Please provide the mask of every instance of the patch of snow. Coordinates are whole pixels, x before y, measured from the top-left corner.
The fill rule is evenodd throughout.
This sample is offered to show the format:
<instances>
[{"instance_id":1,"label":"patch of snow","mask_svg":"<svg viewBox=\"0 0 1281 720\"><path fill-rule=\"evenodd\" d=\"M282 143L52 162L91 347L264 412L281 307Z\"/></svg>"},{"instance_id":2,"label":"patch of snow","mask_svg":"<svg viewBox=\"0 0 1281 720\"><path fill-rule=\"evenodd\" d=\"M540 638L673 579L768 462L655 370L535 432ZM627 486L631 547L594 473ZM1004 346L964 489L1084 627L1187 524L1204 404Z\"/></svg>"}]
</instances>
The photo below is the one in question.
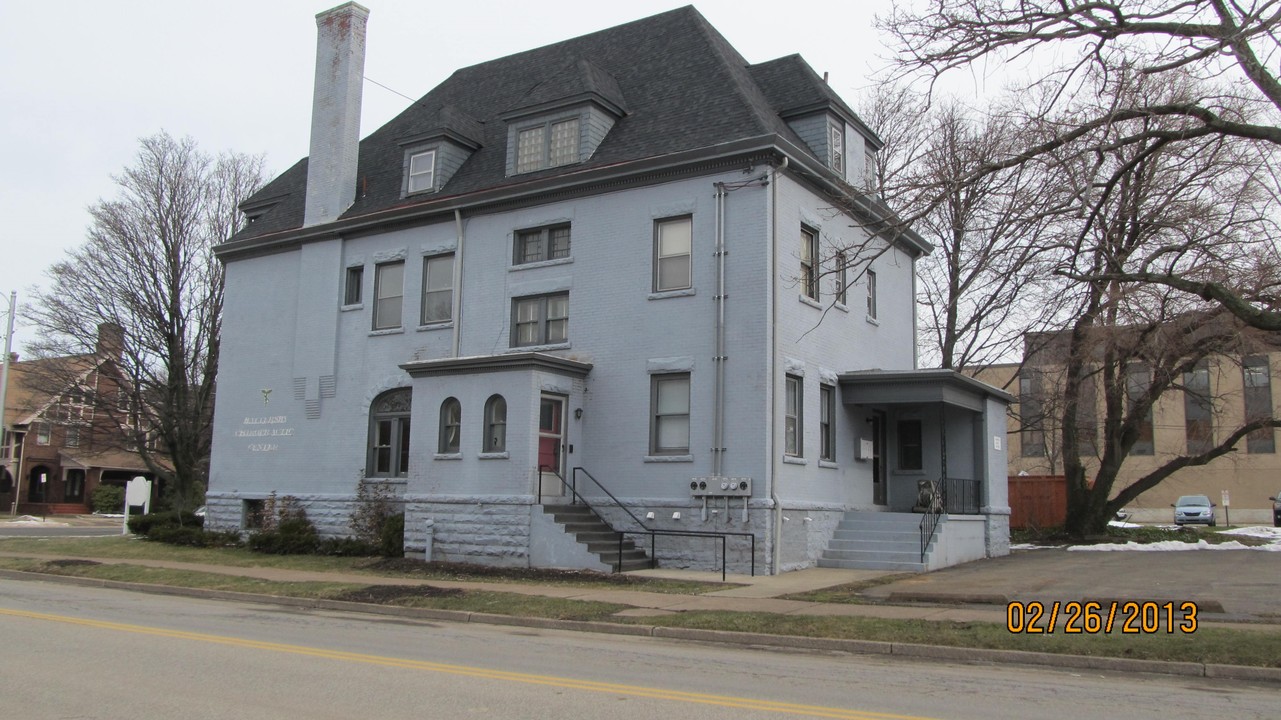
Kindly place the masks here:
<instances>
[{"instance_id":1,"label":"patch of snow","mask_svg":"<svg viewBox=\"0 0 1281 720\"><path fill-rule=\"evenodd\" d=\"M1281 528L1265 526L1251 526L1222 531L1220 534L1265 538L1271 539L1275 542L1281 542Z\"/></svg>"},{"instance_id":2,"label":"patch of snow","mask_svg":"<svg viewBox=\"0 0 1281 720\"><path fill-rule=\"evenodd\" d=\"M1217 544L1208 543L1202 539L1194 543L1175 541L1165 541L1150 543L1129 542L1122 544L1104 544L1071 546L1066 549L1070 552L1104 552L1127 551L1154 552L1204 550L1248 550L1281 552L1281 544L1273 544L1262 546L1248 546L1235 541Z\"/></svg>"},{"instance_id":3,"label":"patch of snow","mask_svg":"<svg viewBox=\"0 0 1281 720\"><path fill-rule=\"evenodd\" d=\"M1057 547L1063 547L1061 546L1053 546L1041 545L1026 543L1010 544L1010 550L1030 550L1051 549Z\"/></svg>"},{"instance_id":4,"label":"patch of snow","mask_svg":"<svg viewBox=\"0 0 1281 720\"><path fill-rule=\"evenodd\" d=\"M1119 528L1139 528L1144 526L1139 524L1116 520L1108 522L1108 526Z\"/></svg>"}]
</instances>

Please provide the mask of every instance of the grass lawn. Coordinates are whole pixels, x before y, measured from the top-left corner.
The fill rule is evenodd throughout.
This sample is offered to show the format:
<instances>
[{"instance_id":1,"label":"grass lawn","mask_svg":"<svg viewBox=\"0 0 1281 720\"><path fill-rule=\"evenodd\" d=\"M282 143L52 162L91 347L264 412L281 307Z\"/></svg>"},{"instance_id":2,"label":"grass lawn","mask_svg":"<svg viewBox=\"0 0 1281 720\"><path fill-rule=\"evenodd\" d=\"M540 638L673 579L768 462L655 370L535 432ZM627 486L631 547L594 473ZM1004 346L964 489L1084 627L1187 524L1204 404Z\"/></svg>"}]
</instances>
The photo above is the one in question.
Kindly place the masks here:
<instances>
[{"instance_id":1,"label":"grass lawn","mask_svg":"<svg viewBox=\"0 0 1281 720\"><path fill-rule=\"evenodd\" d=\"M184 570L172 570L125 564L102 564L80 559L43 560L28 558L0 558L0 568L123 581L264 594L488 613L512 616L592 621L825 638L852 639L1170 661L1185 661L1281 668L1281 633L1202 627L1191 634L1120 635L1011 634L1003 625L977 622L965 623L869 618L696 611L636 618L615 616L627 606L512 593L442 588L425 585L368 586L355 583L305 582L276 582Z\"/></svg>"},{"instance_id":2,"label":"grass lawn","mask_svg":"<svg viewBox=\"0 0 1281 720\"><path fill-rule=\"evenodd\" d=\"M195 548L171 545L124 536L118 537L64 538L0 538L0 553L47 555L81 558L156 560L238 567L274 568L318 572L354 573L382 577L412 577L418 579L457 580L482 582L531 581L558 586L607 589L627 589L651 592L693 595L734 587L728 584L576 571L501 568L455 563L426 563L422 561L303 555L274 555L258 553L242 548Z\"/></svg>"}]
</instances>

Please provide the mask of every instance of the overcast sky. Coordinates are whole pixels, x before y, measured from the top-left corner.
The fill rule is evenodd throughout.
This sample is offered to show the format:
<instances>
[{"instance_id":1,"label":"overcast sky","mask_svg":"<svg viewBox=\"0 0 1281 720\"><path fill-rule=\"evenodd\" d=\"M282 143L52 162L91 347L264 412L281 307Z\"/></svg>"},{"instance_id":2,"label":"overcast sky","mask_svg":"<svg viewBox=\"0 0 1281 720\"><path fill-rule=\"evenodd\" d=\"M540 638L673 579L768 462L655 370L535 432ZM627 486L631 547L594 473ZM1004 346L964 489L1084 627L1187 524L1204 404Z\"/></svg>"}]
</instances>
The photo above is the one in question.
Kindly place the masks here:
<instances>
[{"instance_id":1,"label":"overcast sky","mask_svg":"<svg viewBox=\"0 0 1281 720\"><path fill-rule=\"evenodd\" d=\"M45 270L84 240L88 205L116 195L111 177L133 162L139 138L164 130L178 137L190 135L210 154L225 150L264 155L273 176L307 154L316 33L314 15L339 3L322 0L222 0L215 2L115 0L40 2L0 1L0 178L0 292L19 291L19 303L30 301L34 285L45 286ZM640 0L624 3L548 0L541 2L370 0L365 77L417 99L458 68L548 44L678 7L681 3ZM825 2L798 0L770 5L731 0L705 0L695 5L750 63L798 52L853 105L887 55L872 26L873 13L887 13L891 1ZM364 90L362 138L400 112L410 101L367 81ZM35 336L19 319L15 350Z\"/></svg>"}]
</instances>

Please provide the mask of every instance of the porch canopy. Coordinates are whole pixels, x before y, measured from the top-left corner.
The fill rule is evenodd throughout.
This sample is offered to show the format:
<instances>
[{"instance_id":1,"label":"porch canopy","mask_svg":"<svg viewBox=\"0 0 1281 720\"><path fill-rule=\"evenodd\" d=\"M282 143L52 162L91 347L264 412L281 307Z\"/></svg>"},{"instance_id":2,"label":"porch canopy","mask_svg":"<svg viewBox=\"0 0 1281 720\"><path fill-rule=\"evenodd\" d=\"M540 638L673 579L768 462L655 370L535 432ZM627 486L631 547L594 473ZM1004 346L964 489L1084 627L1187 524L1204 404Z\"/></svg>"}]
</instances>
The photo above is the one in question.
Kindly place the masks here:
<instances>
[{"instance_id":1,"label":"porch canopy","mask_svg":"<svg viewBox=\"0 0 1281 720\"><path fill-rule=\"evenodd\" d=\"M1016 399L1010 394L953 370L932 369L928 370L865 370L838 374L842 402L847 406L880 410L916 427L923 457L920 469L905 471L896 465L889 473L899 486L891 485L890 504L898 510L906 510L918 505L919 490L915 485L923 479L938 480L937 490L943 495L949 513L978 514L984 505L996 500L1004 503L1004 488L993 488L992 483L1006 479L1006 459L1002 450L1006 427L1006 407ZM903 439L896 437L891 446ZM891 432L898 430L892 423Z\"/></svg>"},{"instance_id":2,"label":"porch canopy","mask_svg":"<svg viewBox=\"0 0 1281 720\"><path fill-rule=\"evenodd\" d=\"M865 370L842 373L838 376L844 403L852 405L891 405L940 403L979 412L984 411L986 398L994 398L1008 404L1017 402L1014 396L997 388L952 370L942 369L898 371Z\"/></svg>"}]
</instances>

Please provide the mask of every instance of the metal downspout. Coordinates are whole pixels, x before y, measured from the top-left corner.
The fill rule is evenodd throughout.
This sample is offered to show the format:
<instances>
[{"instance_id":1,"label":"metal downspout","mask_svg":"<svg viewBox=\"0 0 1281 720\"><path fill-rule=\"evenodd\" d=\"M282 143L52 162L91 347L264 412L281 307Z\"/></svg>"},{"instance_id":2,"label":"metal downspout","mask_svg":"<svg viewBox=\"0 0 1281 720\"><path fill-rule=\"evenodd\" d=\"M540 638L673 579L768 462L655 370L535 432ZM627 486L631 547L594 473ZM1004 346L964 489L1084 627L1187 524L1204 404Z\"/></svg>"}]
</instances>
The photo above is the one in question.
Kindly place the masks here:
<instances>
[{"instance_id":1,"label":"metal downspout","mask_svg":"<svg viewBox=\"0 0 1281 720\"><path fill-rule=\"evenodd\" d=\"M454 213L456 229L456 240L455 259L453 271L453 295L454 303L453 312L452 357L460 357L460 351L462 319L462 288L464 248L464 230L460 209L455 209Z\"/></svg>"},{"instance_id":2,"label":"metal downspout","mask_svg":"<svg viewBox=\"0 0 1281 720\"><path fill-rule=\"evenodd\" d=\"M726 193L723 183L715 183L716 212L715 219L716 245L715 252L717 259L718 284L715 298L717 307L716 328L716 345L714 361L715 372L714 385L714 422L713 475L719 477L723 475L724 431L725 329L725 276L724 213Z\"/></svg>"},{"instance_id":3,"label":"metal downspout","mask_svg":"<svg viewBox=\"0 0 1281 720\"><path fill-rule=\"evenodd\" d=\"M783 156L781 164L774 170L771 186L769 213L770 217L770 240L767 285L771 316L767 332L769 347L767 375L770 390L767 394L768 431L766 441L767 463L767 484L774 507L774 537L771 567L771 574L781 574L781 554L783 510L776 486L778 459L775 452L774 443L777 420L775 410L775 401L777 385L775 371L777 364L776 328L777 318L776 279L777 257L777 194L779 173L788 167L789 157Z\"/></svg>"}]
</instances>

